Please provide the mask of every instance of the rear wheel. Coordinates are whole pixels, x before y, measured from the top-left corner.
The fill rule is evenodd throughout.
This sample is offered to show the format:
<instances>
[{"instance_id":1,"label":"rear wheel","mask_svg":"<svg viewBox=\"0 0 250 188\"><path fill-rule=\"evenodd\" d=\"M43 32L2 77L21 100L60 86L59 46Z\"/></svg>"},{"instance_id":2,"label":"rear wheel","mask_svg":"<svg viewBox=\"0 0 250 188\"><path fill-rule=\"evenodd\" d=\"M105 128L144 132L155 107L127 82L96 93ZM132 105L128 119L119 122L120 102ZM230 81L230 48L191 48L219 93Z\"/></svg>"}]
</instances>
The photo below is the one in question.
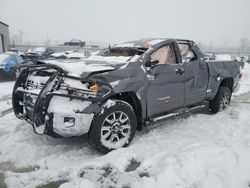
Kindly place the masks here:
<instances>
[{"instance_id":1,"label":"rear wheel","mask_svg":"<svg viewBox=\"0 0 250 188\"><path fill-rule=\"evenodd\" d=\"M102 107L102 112L94 116L88 136L89 136L89 141L90 145L94 147L97 150L103 153L106 153L110 151L121 147L125 147L129 145L133 138L136 130L137 123L136 116L132 107L129 103L119 100L108 100Z\"/></svg>"},{"instance_id":2,"label":"rear wheel","mask_svg":"<svg viewBox=\"0 0 250 188\"><path fill-rule=\"evenodd\" d=\"M210 110L212 113L216 113L225 109L230 105L231 99L231 92L229 88L227 87L219 87L219 89L214 99L210 101L209 102L209 106Z\"/></svg>"}]
</instances>

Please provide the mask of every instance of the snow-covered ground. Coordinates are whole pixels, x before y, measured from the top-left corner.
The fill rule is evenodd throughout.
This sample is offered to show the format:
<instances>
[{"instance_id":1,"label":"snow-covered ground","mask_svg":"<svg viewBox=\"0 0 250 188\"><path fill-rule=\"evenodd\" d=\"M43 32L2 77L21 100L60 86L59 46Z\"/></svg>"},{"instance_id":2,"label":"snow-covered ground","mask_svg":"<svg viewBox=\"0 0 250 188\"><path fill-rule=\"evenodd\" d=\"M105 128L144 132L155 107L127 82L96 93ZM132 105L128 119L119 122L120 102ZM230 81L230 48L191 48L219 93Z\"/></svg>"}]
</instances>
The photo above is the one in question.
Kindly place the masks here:
<instances>
[{"instance_id":1,"label":"snow-covered ground","mask_svg":"<svg viewBox=\"0 0 250 188\"><path fill-rule=\"evenodd\" d=\"M246 93L250 91L250 64L245 63L245 65L244 69L240 70L242 71L242 79L240 80L240 84L241 86L239 90L239 92L238 90L235 94L234 92L234 95L240 95Z\"/></svg>"},{"instance_id":2,"label":"snow-covered ground","mask_svg":"<svg viewBox=\"0 0 250 188\"><path fill-rule=\"evenodd\" d=\"M5 96L10 96L12 92L12 90L14 86L14 81L11 81L7 82L0 82L0 98L7 97Z\"/></svg>"},{"instance_id":3,"label":"snow-covered ground","mask_svg":"<svg viewBox=\"0 0 250 188\"><path fill-rule=\"evenodd\" d=\"M14 87L14 83L13 81L11 82L4 82L0 83L0 118L1 116L1 112L6 110L12 107L11 97L12 91L13 85ZM1 123L1 119L0 121Z\"/></svg>"},{"instance_id":4,"label":"snow-covered ground","mask_svg":"<svg viewBox=\"0 0 250 188\"><path fill-rule=\"evenodd\" d=\"M129 147L116 150L104 155L97 153L88 145L86 136L79 138L56 139L46 136L36 135L30 125L24 121L16 119L13 113L0 118L0 188L4 181L9 188L24 187L32 187L46 185L51 186L59 184L61 188L82 187L147 187L151 188L158 187L166 188L170 187L187 188L248 188L250 184L250 123L249 119L250 103L250 94L239 95L250 91L250 65L246 65L241 83L241 88L232 101L232 106L226 111L213 115L204 110L197 113L188 113L160 124L149 127L141 132L137 132L133 141Z\"/></svg>"}]
</instances>

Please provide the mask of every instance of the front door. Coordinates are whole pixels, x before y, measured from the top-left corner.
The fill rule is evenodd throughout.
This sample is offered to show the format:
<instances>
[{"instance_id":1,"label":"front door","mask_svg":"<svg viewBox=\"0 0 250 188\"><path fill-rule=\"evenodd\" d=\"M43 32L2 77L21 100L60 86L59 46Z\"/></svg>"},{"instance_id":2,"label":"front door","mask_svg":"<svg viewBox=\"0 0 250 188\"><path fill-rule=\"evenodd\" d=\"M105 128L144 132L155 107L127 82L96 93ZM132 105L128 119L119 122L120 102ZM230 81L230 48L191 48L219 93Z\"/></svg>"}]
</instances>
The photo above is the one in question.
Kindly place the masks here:
<instances>
[{"instance_id":1,"label":"front door","mask_svg":"<svg viewBox=\"0 0 250 188\"><path fill-rule=\"evenodd\" d=\"M148 69L147 74L148 83L147 98L147 113L148 117L161 114L172 110L180 107L184 105L184 86L183 81L184 77L182 65L177 63L175 53L172 44L168 44L155 50L150 56L151 61L159 60L158 64Z\"/></svg>"}]
</instances>

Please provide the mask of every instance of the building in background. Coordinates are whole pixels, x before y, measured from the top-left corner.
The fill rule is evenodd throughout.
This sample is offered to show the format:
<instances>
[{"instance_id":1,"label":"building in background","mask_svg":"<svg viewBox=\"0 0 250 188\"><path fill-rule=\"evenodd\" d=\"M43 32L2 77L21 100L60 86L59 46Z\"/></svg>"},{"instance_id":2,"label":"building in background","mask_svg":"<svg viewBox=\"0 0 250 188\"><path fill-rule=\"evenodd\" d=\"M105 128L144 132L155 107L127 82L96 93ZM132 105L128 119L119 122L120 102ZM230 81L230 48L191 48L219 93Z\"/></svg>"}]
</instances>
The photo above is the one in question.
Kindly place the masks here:
<instances>
[{"instance_id":1,"label":"building in background","mask_svg":"<svg viewBox=\"0 0 250 188\"><path fill-rule=\"evenodd\" d=\"M10 45L9 40L9 26L6 24L0 21L0 53L4 52L9 50L10 46L8 45Z\"/></svg>"},{"instance_id":2,"label":"building in background","mask_svg":"<svg viewBox=\"0 0 250 188\"><path fill-rule=\"evenodd\" d=\"M84 47L86 43L86 42L80 40L74 39L72 39L72 40L68 42L64 42L64 45L67 46L75 46Z\"/></svg>"}]
</instances>

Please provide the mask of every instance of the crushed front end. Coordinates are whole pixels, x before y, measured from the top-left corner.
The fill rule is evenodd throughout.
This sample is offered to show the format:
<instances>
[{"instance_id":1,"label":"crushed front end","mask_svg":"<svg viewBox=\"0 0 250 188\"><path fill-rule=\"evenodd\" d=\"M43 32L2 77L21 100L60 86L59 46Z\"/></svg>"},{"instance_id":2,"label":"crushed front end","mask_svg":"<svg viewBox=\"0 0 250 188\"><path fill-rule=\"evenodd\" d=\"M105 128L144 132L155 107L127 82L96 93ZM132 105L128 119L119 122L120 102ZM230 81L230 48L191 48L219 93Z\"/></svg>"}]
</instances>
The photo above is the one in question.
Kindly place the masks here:
<instances>
[{"instance_id":1,"label":"crushed front end","mask_svg":"<svg viewBox=\"0 0 250 188\"><path fill-rule=\"evenodd\" d=\"M26 120L33 126L34 130L37 134L47 134L56 137L64 137L79 136L88 132L93 118L94 114L101 111L100 105L112 92L111 86L100 80L87 80L68 75L68 74L56 65L42 64L40 65L31 65L26 67L21 73L14 86L12 100L14 112L17 118Z\"/></svg>"}]
</instances>

